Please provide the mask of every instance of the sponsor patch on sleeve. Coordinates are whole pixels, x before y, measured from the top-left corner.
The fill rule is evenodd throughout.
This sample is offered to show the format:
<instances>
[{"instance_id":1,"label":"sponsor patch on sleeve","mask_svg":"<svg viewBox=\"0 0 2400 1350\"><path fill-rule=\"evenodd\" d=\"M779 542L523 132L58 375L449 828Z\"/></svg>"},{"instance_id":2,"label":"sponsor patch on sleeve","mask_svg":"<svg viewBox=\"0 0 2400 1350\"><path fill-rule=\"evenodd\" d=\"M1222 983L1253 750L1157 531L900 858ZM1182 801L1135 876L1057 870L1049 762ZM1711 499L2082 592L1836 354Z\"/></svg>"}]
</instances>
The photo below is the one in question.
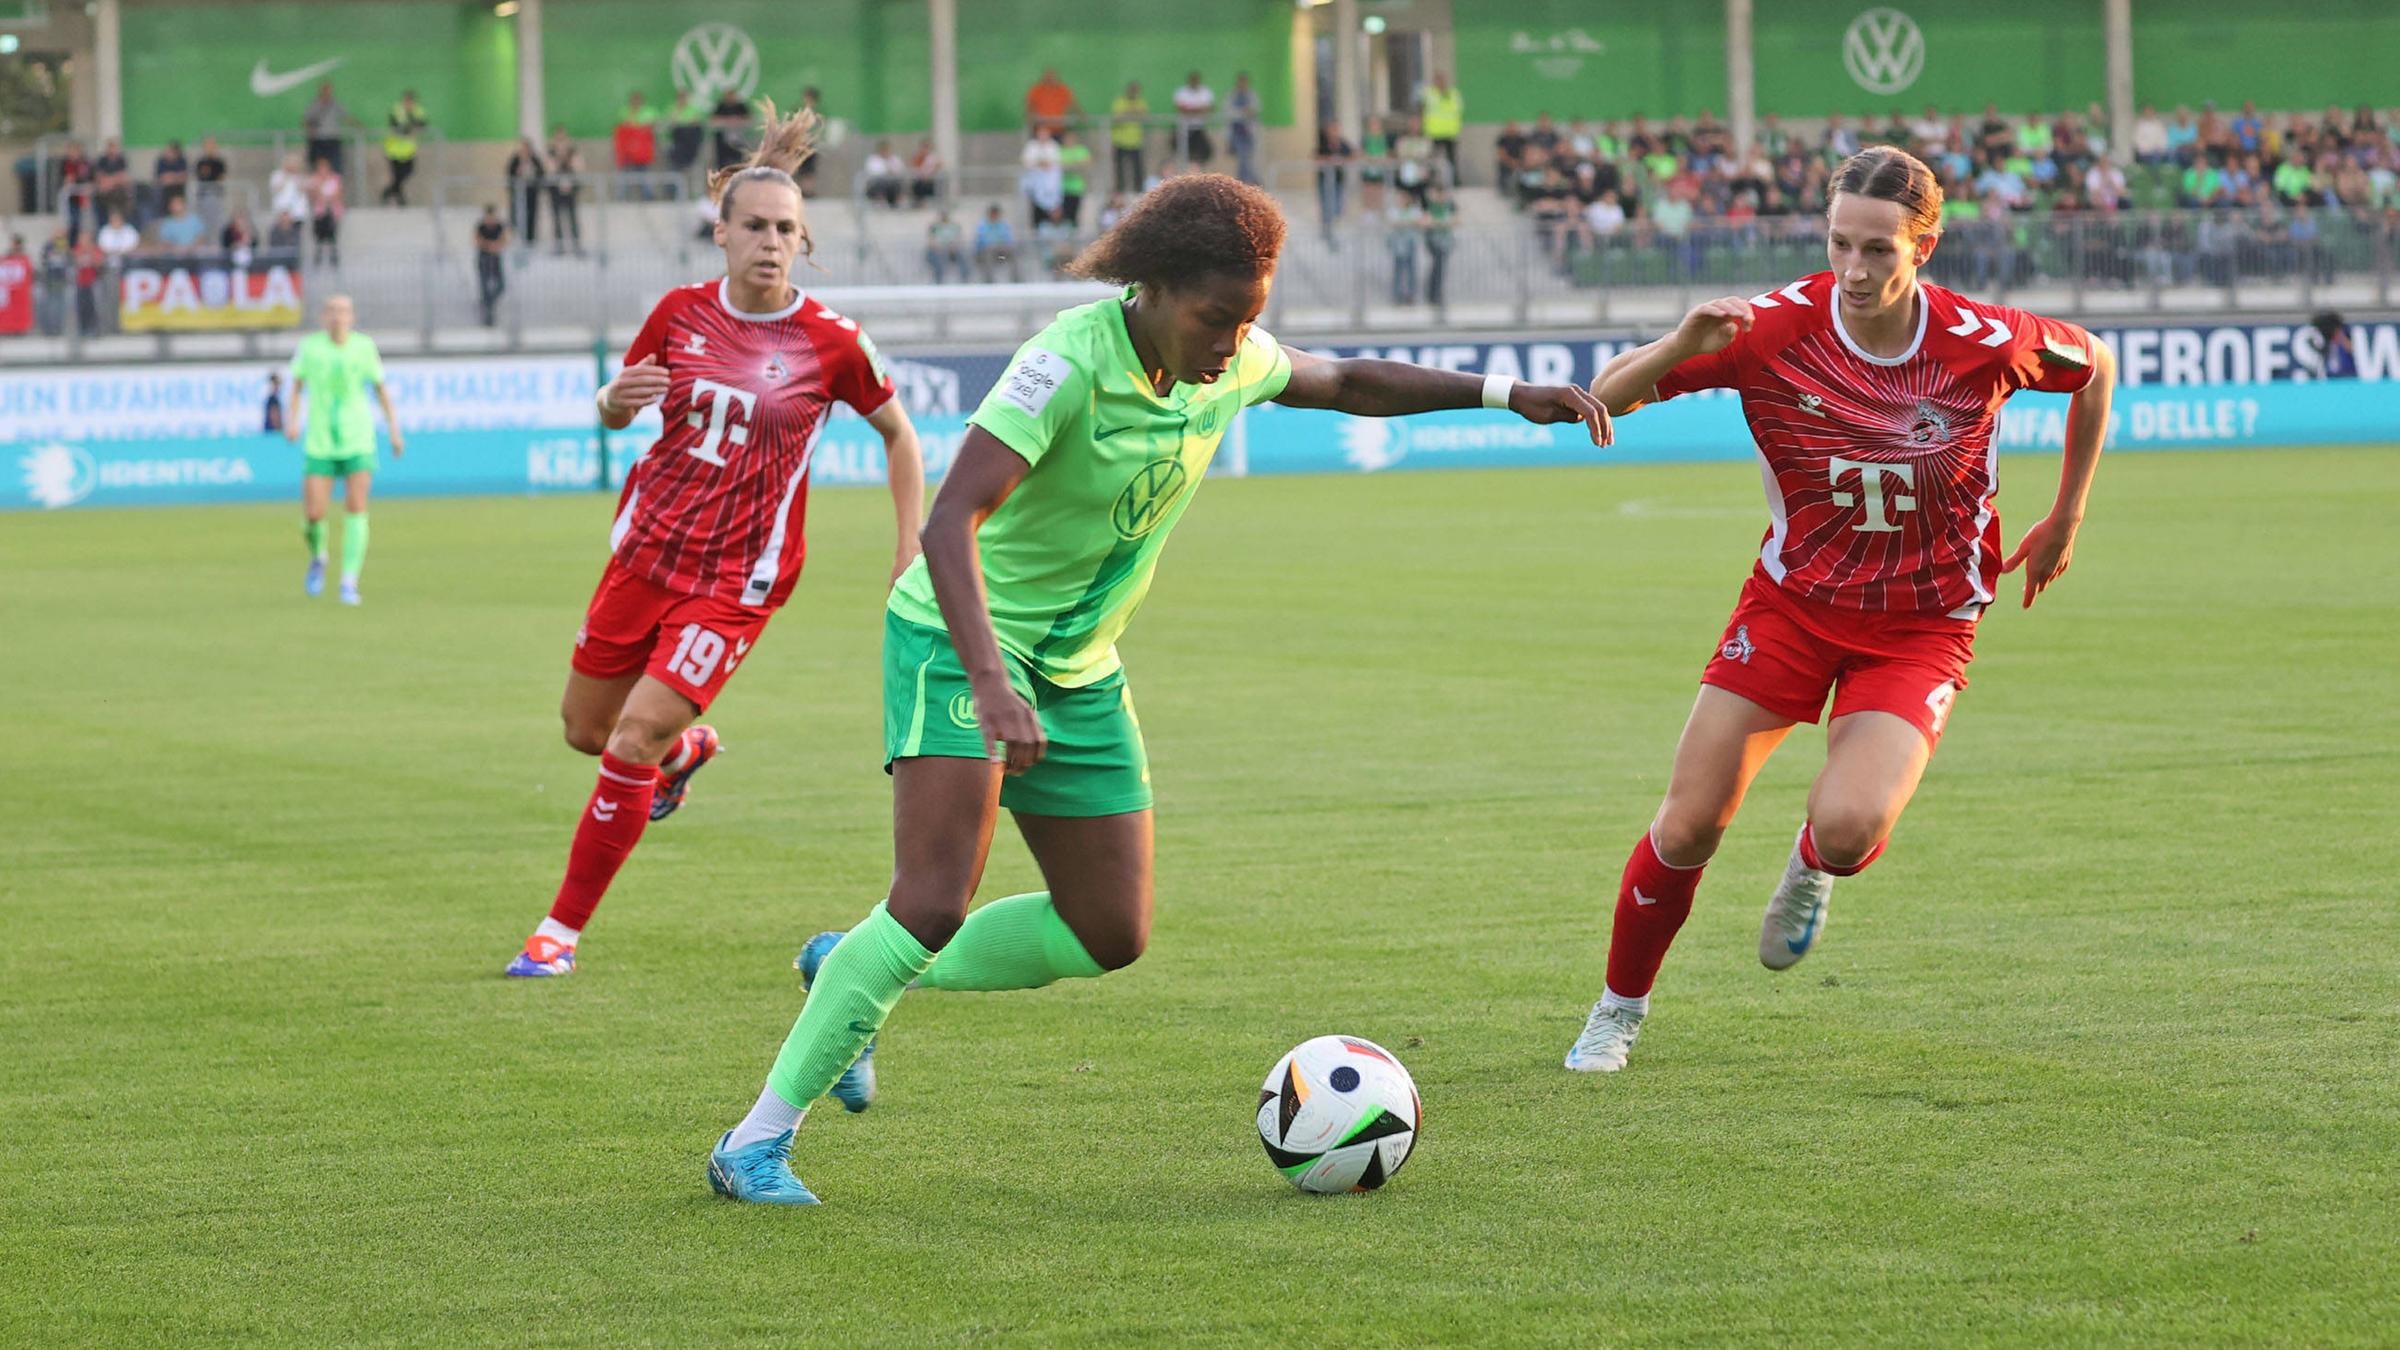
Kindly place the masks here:
<instances>
[{"instance_id":1,"label":"sponsor patch on sleeve","mask_svg":"<svg viewBox=\"0 0 2400 1350\"><path fill-rule=\"evenodd\" d=\"M884 361L878 348L863 330L857 334L858 346L867 359L872 376L878 384L886 383L890 378Z\"/></svg>"},{"instance_id":2,"label":"sponsor patch on sleeve","mask_svg":"<svg viewBox=\"0 0 2400 1350\"><path fill-rule=\"evenodd\" d=\"M2085 346L2052 338L2046 338L2036 352L2040 360L2050 365L2078 369L2088 368L2091 364L2089 351Z\"/></svg>"},{"instance_id":3,"label":"sponsor patch on sleeve","mask_svg":"<svg viewBox=\"0 0 2400 1350\"><path fill-rule=\"evenodd\" d=\"M1069 373L1070 366L1062 356L1042 348L1028 348L1001 381L998 391L1002 400L1029 416L1038 418Z\"/></svg>"}]
</instances>

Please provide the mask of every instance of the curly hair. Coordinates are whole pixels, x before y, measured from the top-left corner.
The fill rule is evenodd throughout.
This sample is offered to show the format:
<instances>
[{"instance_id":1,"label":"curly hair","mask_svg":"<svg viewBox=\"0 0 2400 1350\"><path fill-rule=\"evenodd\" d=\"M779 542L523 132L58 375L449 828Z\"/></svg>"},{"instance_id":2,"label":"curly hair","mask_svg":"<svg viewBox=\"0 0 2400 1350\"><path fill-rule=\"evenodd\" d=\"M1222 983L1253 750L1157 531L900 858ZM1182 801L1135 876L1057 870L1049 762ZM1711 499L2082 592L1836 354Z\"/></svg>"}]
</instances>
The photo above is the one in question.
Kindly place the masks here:
<instances>
[{"instance_id":1,"label":"curly hair","mask_svg":"<svg viewBox=\"0 0 2400 1350\"><path fill-rule=\"evenodd\" d=\"M800 190L793 174L813 153L821 118L808 108L780 118L771 100L761 99L761 134L759 146L744 163L715 170L706 183L711 198L716 202L720 220L729 213L733 194L746 182L770 182L791 188L797 196ZM800 231L800 257L813 255L813 242L803 221Z\"/></svg>"},{"instance_id":2,"label":"curly hair","mask_svg":"<svg viewBox=\"0 0 2400 1350\"><path fill-rule=\"evenodd\" d=\"M1944 196L1938 179L1924 163L1906 151L1885 145L1861 150L1844 160L1831 177L1828 189L1828 209L1834 196L1845 193L1895 203L1902 208L1906 233L1914 239L1939 232Z\"/></svg>"},{"instance_id":3,"label":"curly hair","mask_svg":"<svg viewBox=\"0 0 2400 1350\"><path fill-rule=\"evenodd\" d=\"M1212 274L1229 273L1258 276L1273 271L1286 238L1286 221L1276 201L1263 190L1222 174L1202 173L1171 178L1142 197L1118 224L1082 251L1065 270L1077 277L1149 288L1180 289Z\"/></svg>"}]
</instances>

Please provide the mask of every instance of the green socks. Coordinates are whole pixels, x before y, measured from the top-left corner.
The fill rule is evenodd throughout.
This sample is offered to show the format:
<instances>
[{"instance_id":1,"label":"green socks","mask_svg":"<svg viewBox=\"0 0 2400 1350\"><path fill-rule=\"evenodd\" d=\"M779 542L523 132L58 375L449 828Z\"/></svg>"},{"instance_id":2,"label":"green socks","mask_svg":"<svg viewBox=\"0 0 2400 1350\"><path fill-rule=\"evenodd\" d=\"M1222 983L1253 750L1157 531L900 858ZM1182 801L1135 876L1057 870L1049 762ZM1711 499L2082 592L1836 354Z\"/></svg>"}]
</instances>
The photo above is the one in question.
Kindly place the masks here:
<instances>
[{"instance_id":1,"label":"green socks","mask_svg":"<svg viewBox=\"0 0 2400 1350\"><path fill-rule=\"evenodd\" d=\"M1054 906L1047 891L994 900L972 913L920 979L926 987L958 991L993 991L1042 987L1064 978L1096 978L1104 973L1103 967L1089 955Z\"/></svg>"},{"instance_id":2,"label":"green socks","mask_svg":"<svg viewBox=\"0 0 2400 1350\"><path fill-rule=\"evenodd\" d=\"M321 518L316 520L304 520L303 537L311 556L321 561L326 557L325 524Z\"/></svg>"},{"instance_id":3,"label":"green socks","mask_svg":"<svg viewBox=\"0 0 2400 1350\"><path fill-rule=\"evenodd\" d=\"M369 539L369 517L364 513L345 516L343 528L343 555L342 574L345 580L355 581L361 570ZM314 528L321 532L321 523Z\"/></svg>"},{"instance_id":4,"label":"green socks","mask_svg":"<svg viewBox=\"0 0 2400 1350\"><path fill-rule=\"evenodd\" d=\"M824 1095L876 1035L906 987L926 970L935 958L879 903L864 920L848 932L823 961L811 986L808 999L768 1076L768 1088L784 1102L803 1107Z\"/></svg>"}]
</instances>

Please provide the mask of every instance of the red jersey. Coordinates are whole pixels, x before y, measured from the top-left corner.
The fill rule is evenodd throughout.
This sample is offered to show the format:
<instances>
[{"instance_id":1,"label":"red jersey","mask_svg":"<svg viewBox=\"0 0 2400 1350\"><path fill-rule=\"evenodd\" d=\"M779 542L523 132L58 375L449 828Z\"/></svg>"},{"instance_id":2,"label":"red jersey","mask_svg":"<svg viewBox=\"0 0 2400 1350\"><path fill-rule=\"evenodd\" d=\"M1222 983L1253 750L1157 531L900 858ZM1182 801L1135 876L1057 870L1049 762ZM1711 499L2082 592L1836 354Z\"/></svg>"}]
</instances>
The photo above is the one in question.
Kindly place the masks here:
<instances>
[{"instance_id":1,"label":"red jersey","mask_svg":"<svg viewBox=\"0 0 2400 1350\"><path fill-rule=\"evenodd\" d=\"M611 539L616 564L673 591L771 608L783 604L796 582L805 554L804 527L810 455L835 400L869 415L894 397L880 354L856 323L800 295L784 310L758 316L733 310L721 280L676 288L659 301L625 356L629 366L655 354L671 378L661 409L666 428L630 475Z\"/></svg>"},{"instance_id":2,"label":"red jersey","mask_svg":"<svg viewBox=\"0 0 2400 1350\"><path fill-rule=\"evenodd\" d=\"M1905 353L1888 359L1863 352L1840 324L1833 275L1823 271L1752 299L1755 325L1722 351L1683 362L1657 383L1660 399L1704 388L1737 388L1758 450L1771 518L1758 563L1766 577L1808 599L1858 610L1936 612L1972 619L1992 597L2003 554L1996 508L1998 461L1993 435L2000 406L2016 391L2079 392L2091 379L2092 337L2079 326L1968 299L1939 286L1921 283L1916 336Z\"/></svg>"}]
</instances>

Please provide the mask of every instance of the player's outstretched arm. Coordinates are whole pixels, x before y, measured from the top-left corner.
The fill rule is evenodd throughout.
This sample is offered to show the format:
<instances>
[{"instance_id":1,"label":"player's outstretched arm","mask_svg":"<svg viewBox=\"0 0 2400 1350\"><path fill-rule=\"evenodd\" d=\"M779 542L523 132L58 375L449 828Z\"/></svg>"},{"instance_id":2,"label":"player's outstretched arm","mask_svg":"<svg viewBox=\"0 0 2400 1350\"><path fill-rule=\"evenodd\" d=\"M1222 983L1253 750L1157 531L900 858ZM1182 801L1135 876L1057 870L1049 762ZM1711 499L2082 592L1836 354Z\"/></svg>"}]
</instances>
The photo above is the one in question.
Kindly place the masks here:
<instances>
[{"instance_id":1,"label":"player's outstretched arm","mask_svg":"<svg viewBox=\"0 0 2400 1350\"><path fill-rule=\"evenodd\" d=\"M1478 376L1400 362L1362 358L1330 359L1285 347L1293 369L1288 384L1272 401L1290 407L1331 409L1361 416L1390 417L1437 410L1503 406L1531 423L1546 424L1579 421L1587 425L1594 445L1613 444L1613 427L1608 413L1587 391L1571 386L1536 386L1498 376Z\"/></svg>"},{"instance_id":2,"label":"player's outstretched arm","mask_svg":"<svg viewBox=\"0 0 2400 1350\"><path fill-rule=\"evenodd\" d=\"M2037 596L2069 568L2075 536L2084 517L2089 491L2104 444L2111 408L2115 371L2113 351L2096 337L2091 343L2093 366L2090 381L2072 397L2067 424L2061 480L2051 513L2029 529L2001 569L2004 574L2024 568L2023 608L2029 608Z\"/></svg>"},{"instance_id":3,"label":"player's outstretched arm","mask_svg":"<svg viewBox=\"0 0 2400 1350\"><path fill-rule=\"evenodd\" d=\"M1751 327L1755 316L1748 301L1735 297L1725 297L1696 304L1672 334L1612 357L1595 379L1590 392L1614 415L1623 416L1655 400L1657 382L1684 361L1723 350Z\"/></svg>"},{"instance_id":4,"label":"player's outstretched arm","mask_svg":"<svg viewBox=\"0 0 2400 1350\"><path fill-rule=\"evenodd\" d=\"M887 476L895 512L897 546L891 578L895 582L921 552L920 530L923 519L923 495L924 473L920 438L899 399L893 396L866 419L883 438L887 462Z\"/></svg>"},{"instance_id":5,"label":"player's outstretched arm","mask_svg":"<svg viewBox=\"0 0 2400 1350\"><path fill-rule=\"evenodd\" d=\"M1038 762L1046 751L1046 739L1035 711L1007 680L1005 664L990 620L988 596L983 584L976 533L1031 470L1029 462L983 427L970 424L955 460L938 492L922 532L923 549L937 604L970 683L988 755L1005 762L1008 774L1020 774Z\"/></svg>"},{"instance_id":6,"label":"player's outstretched arm","mask_svg":"<svg viewBox=\"0 0 2400 1350\"><path fill-rule=\"evenodd\" d=\"M618 376L599 390L596 399L602 423L612 430L621 430L628 426L641 409L663 399L669 389L670 375L654 353L623 369Z\"/></svg>"}]
</instances>

